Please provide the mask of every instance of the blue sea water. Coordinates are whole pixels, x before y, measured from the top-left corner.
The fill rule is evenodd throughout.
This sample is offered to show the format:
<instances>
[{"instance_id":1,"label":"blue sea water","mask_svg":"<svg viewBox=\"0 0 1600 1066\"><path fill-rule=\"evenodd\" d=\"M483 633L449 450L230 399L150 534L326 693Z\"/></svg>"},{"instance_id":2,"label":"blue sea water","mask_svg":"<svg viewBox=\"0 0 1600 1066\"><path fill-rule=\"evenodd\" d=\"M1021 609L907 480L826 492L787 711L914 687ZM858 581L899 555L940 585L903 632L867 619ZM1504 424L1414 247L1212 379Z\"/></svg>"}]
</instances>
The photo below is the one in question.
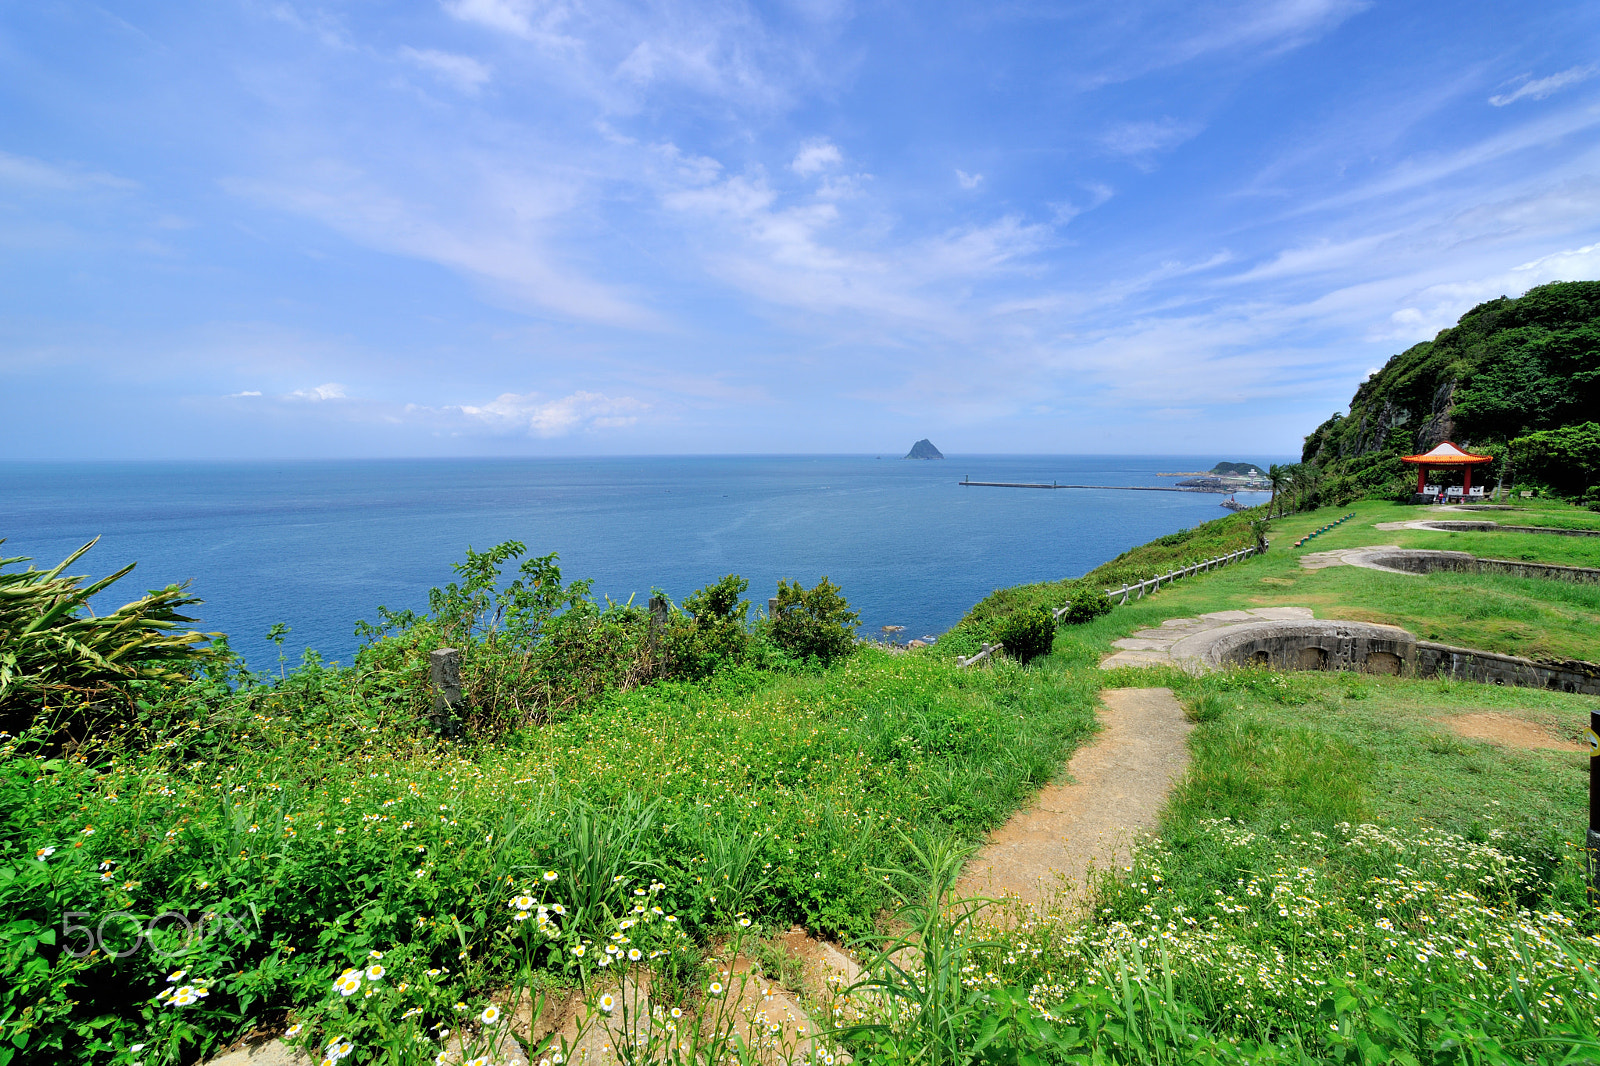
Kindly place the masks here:
<instances>
[{"instance_id":1,"label":"blue sea water","mask_svg":"<svg viewBox=\"0 0 1600 1066\"><path fill-rule=\"evenodd\" d=\"M264 639L274 622L292 627L284 648L293 663L307 646L331 660L348 662L359 643L352 628L358 619L376 620L376 607L424 609L429 588L447 582L466 545L481 551L506 539L521 540L533 555L556 551L566 579L593 578L595 594L642 601L658 586L675 600L730 571L749 579L751 601L761 608L781 577L812 584L827 574L861 613L863 634L902 624L901 639L942 633L994 588L1079 575L1133 545L1224 515L1219 496L1199 493L963 488L961 479L1108 485L1172 485L1157 473L1208 469L1219 457L953 456L943 461L904 461L887 456L849 456L205 462L0 463L0 552L48 569L95 535L103 539L69 572L101 576L133 560L139 567L95 604L102 611L172 582L190 581L203 630L225 632L254 669L276 668L279 651Z\"/></svg>"}]
</instances>

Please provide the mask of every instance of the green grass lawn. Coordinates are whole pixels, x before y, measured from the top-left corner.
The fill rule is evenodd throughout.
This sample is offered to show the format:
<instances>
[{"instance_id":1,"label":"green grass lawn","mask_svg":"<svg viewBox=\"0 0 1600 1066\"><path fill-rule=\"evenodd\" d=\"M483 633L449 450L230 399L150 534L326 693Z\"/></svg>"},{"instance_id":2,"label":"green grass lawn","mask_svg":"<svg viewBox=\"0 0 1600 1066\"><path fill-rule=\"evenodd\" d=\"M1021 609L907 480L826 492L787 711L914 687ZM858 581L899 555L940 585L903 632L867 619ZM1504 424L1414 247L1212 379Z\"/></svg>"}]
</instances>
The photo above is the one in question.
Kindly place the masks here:
<instances>
[{"instance_id":1,"label":"green grass lawn","mask_svg":"<svg viewBox=\"0 0 1600 1066\"><path fill-rule=\"evenodd\" d=\"M1192 764L1169 801L1158 831L1124 870L1106 871L1087 922L1069 910L1017 915L983 932L998 945L982 955L968 984L1027 1001L1054 1021L1048 1040L1089 1061L1272 1063L1343 1062L1581 1062L1600 1055L1600 986L1592 976L1600 955L1599 924L1586 900L1581 842L1587 822L1588 753L1535 749L1462 738L1449 723L1486 713L1529 724L1558 744L1581 734L1596 698L1446 681L1239 669L1195 678L1173 669L1123 669L1108 673L1107 686L1168 684L1198 721L1190 741ZM1210 609L1251 605L1271 557L1173 592L1062 635L1056 653L1082 657L1104 650L1117 632L1171 613L1154 607L1166 596Z\"/></svg>"},{"instance_id":2,"label":"green grass lawn","mask_svg":"<svg viewBox=\"0 0 1600 1066\"><path fill-rule=\"evenodd\" d=\"M1423 547L1443 546L1489 556L1491 546L1527 543L1547 550L1544 561L1566 562L1591 549L1586 539L1487 532L1454 534L1376 530L1374 524L1413 518L1420 509L1379 502L1361 502L1342 509L1327 509L1274 520L1269 552L1219 570L1187 577L1076 631L1075 639L1097 641L1109 651L1109 641L1165 620L1219 610L1288 605L1311 607L1318 617L1396 624L1425 639L1526 657L1594 660L1600 657L1600 586L1502 576L1446 573L1403 575L1346 566L1307 570L1299 562L1308 553L1383 544ZM1357 516L1299 548L1292 547L1293 541L1353 510Z\"/></svg>"}]
</instances>

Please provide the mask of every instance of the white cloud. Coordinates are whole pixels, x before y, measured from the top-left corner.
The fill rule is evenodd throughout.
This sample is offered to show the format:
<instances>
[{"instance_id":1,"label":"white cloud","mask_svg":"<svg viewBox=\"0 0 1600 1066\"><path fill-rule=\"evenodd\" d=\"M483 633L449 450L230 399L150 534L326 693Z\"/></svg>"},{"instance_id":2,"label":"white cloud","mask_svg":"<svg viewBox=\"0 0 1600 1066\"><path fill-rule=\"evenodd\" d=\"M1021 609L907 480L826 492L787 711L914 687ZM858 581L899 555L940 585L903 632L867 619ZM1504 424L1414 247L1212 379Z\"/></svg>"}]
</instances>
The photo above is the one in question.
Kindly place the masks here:
<instances>
[{"instance_id":1,"label":"white cloud","mask_svg":"<svg viewBox=\"0 0 1600 1066\"><path fill-rule=\"evenodd\" d=\"M1127 122L1112 127L1102 135L1101 142L1105 148L1114 154L1141 159L1175 147L1197 135L1205 127L1200 123L1179 121L1169 117L1164 117L1158 120Z\"/></svg>"},{"instance_id":2,"label":"white cloud","mask_svg":"<svg viewBox=\"0 0 1600 1066\"><path fill-rule=\"evenodd\" d=\"M263 395L261 391L257 390L247 390L227 395L231 398L259 397Z\"/></svg>"},{"instance_id":3,"label":"white cloud","mask_svg":"<svg viewBox=\"0 0 1600 1066\"><path fill-rule=\"evenodd\" d=\"M1081 214L1102 205L1112 198L1115 193L1110 186L1100 183L1094 183L1084 186L1089 195L1088 202L1082 205L1069 201L1048 204L1052 211L1054 224L1064 226Z\"/></svg>"},{"instance_id":4,"label":"white cloud","mask_svg":"<svg viewBox=\"0 0 1600 1066\"><path fill-rule=\"evenodd\" d=\"M1221 9L1222 16L1216 25L1189 38L1179 50L1182 55L1195 56L1225 49L1244 46L1266 47L1272 51L1281 51L1307 43L1370 6L1368 0L1268 0L1264 3L1249 2L1230 9Z\"/></svg>"},{"instance_id":5,"label":"white cloud","mask_svg":"<svg viewBox=\"0 0 1600 1066\"><path fill-rule=\"evenodd\" d=\"M978 187L984 179L984 175L980 173L969 174L958 168L955 172L958 183L962 188L970 190Z\"/></svg>"},{"instance_id":6,"label":"white cloud","mask_svg":"<svg viewBox=\"0 0 1600 1066\"><path fill-rule=\"evenodd\" d=\"M444 9L455 17L530 43L542 50L541 66L562 92L589 95L610 111L634 112L647 94L662 86L679 86L743 109L765 109L793 101L796 86L816 81L825 62L806 33L796 37L776 31L759 13L743 3L699 4L691 0L660 0L646 5L619 0L444 0ZM827 35L827 27L812 24L810 33Z\"/></svg>"},{"instance_id":7,"label":"white cloud","mask_svg":"<svg viewBox=\"0 0 1600 1066\"><path fill-rule=\"evenodd\" d=\"M1177 8L1165 5L1150 5L1148 22L1136 26L1138 45L1118 48L1104 70L1085 79L1090 87L1125 80L1221 53L1247 50L1270 57L1309 43L1370 6L1370 0L1221 0L1221 2ZM1129 16L1117 8L1116 31L1108 38L1125 43ZM1179 14L1179 10L1201 21L1198 26Z\"/></svg>"},{"instance_id":8,"label":"white cloud","mask_svg":"<svg viewBox=\"0 0 1600 1066\"><path fill-rule=\"evenodd\" d=\"M375 249L434 262L484 281L500 299L519 307L537 306L574 318L636 328L657 328L660 320L606 285L586 278L547 247L545 229L578 195L552 179L506 171L463 172L455 176L458 197L416 204L343 164L324 160L306 166L283 182L231 179L222 182L229 191L280 209L315 218L348 237Z\"/></svg>"},{"instance_id":9,"label":"white cloud","mask_svg":"<svg viewBox=\"0 0 1600 1066\"><path fill-rule=\"evenodd\" d=\"M712 273L767 303L818 312L863 314L882 327L912 323L939 331L982 329L981 323L957 308L970 303L972 285L1002 274L1025 270L1025 262L1051 240L1052 228L1009 215L986 224L951 228L932 236L887 232L869 207L859 219L838 203L808 199L788 205L761 177L736 175L719 182L665 193L665 206L701 218L707 266Z\"/></svg>"},{"instance_id":10,"label":"white cloud","mask_svg":"<svg viewBox=\"0 0 1600 1066\"><path fill-rule=\"evenodd\" d=\"M288 394L286 398L317 402L341 399L348 399L345 386L337 383L328 383L306 389L296 390Z\"/></svg>"},{"instance_id":11,"label":"white cloud","mask_svg":"<svg viewBox=\"0 0 1600 1066\"><path fill-rule=\"evenodd\" d=\"M567 396L554 399L544 399L537 393L518 394L506 393L481 406L462 405L456 409L469 418L491 429L502 432L524 432L542 438L562 437L581 430L618 428L634 424L648 405L631 397L610 397L598 392L578 391Z\"/></svg>"},{"instance_id":12,"label":"white cloud","mask_svg":"<svg viewBox=\"0 0 1600 1066\"><path fill-rule=\"evenodd\" d=\"M406 46L398 50L401 57L419 67L428 71L464 93L475 94L492 76L489 67L470 57L431 49L418 49Z\"/></svg>"},{"instance_id":13,"label":"white cloud","mask_svg":"<svg viewBox=\"0 0 1600 1066\"><path fill-rule=\"evenodd\" d=\"M103 172L89 172L72 167L53 164L29 157L0 152L0 183L54 191L74 191L99 188L123 190L137 188L137 183Z\"/></svg>"},{"instance_id":14,"label":"white cloud","mask_svg":"<svg viewBox=\"0 0 1600 1066\"><path fill-rule=\"evenodd\" d=\"M805 141L790 165L793 171L802 176L809 176L842 163L843 158L839 149L824 137Z\"/></svg>"},{"instance_id":15,"label":"white cloud","mask_svg":"<svg viewBox=\"0 0 1600 1066\"><path fill-rule=\"evenodd\" d=\"M1587 80L1600 71L1600 64L1587 64L1573 67L1541 79L1527 80L1511 92L1493 95L1487 100L1492 106L1502 107L1522 99L1541 100L1564 88ZM1524 75L1525 80L1530 76Z\"/></svg>"},{"instance_id":16,"label":"white cloud","mask_svg":"<svg viewBox=\"0 0 1600 1066\"><path fill-rule=\"evenodd\" d=\"M1545 255L1504 271L1481 278L1431 285L1414 294L1408 305L1389 316L1394 328L1379 335L1385 338L1417 340L1431 338L1439 331L1455 324L1461 315L1479 303L1502 296L1517 297L1532 287L1554 281L1600 278L1600 243Z\"/></svg>"},{"instance_id":17,"label":"white cloud","mask_svg":"<svg viewBox=\"0 0 1600 1066\"><path fill-rule=\"evenodd\" d=\"M570 16L570 9L563 3L538 3L533 0L444 0L443 7L453 17L526 39L549 42L576 43L562 37L555 29Z\"/></svg>"}]
</instances>

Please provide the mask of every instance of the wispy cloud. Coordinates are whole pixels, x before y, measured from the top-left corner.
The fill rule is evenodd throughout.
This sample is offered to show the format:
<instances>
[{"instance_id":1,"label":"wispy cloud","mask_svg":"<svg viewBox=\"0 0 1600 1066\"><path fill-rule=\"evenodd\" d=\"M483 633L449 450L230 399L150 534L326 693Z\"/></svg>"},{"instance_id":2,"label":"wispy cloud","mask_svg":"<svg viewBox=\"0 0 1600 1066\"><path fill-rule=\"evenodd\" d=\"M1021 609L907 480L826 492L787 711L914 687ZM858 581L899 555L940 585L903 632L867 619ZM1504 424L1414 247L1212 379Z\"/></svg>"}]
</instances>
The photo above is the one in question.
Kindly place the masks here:
<instances>
[{"instance_id":1,"label":"wispy cloud","mask_svg":"<svg viewBox=\"0 0 1600 1066\"><path fill-rule=\"evenodd\" d=\"M1523 75L1516 89L1489 97L1488 102L1494 107L1503 107L1520 100L1541 100L1561 90L1592 78L1600 69L1600 64L1579 65L1541 79L1531 79L1531 75Z\"/></svg>"},{"instance_id":2,"label":"wispy cloud","mask_svg":"<svg viewBox=\"0 0 1600 1066\"><path fill-rule=\"evenodd\" d=\"M1203 123L1182 121L1167 117L1155 120L1124 122L1111 127L1101 137L1101 144L1113 154L1132 158L1136 162L1149 163L1155 155L1169 150L1199 134L1204 128Z\"/></svg>"},{"instance_id":3,"label":"wispy cloud","mask_svg":"<svg viewBox=\"0 0 1600 1066\"><path fill-rule=\"evenodd\" d=\"M1126 81L1190 63L1242 52L1266 58L1303 46L1338 28L1342 23L1371 6L1367 0L1226 0L1216 4L1169 6L1156 3L1107 16L1110 25L1097 30L1113 43L1114 53L1105 56L1098 69L1084 80L1091 87Z\"/></svg>"},{"instance_id":4,"label":"wispy cloud","mask_svg":"<svg viewBox=\"0 0 1600 1066\"><path fill-rule=\"evenodd\" d=\"M468 56L431 49L419 49L406 46L399 50L400 57L429 72L464 93L475 94L492 78L492 72L486 65Z\"/></svg>"},{"instance_id":5,"label":"wispy cloud","mask_svg":"<svg viewBox=\"0 0 1600 1066\"><path fill-rule=\"evenodd\" d=\"M498 298L519 306L541 308L574 318L634 328L660 328L660 318L603 283L586 278L552 249L541 225L571 199L559 185L505 172L461 176L459 187L476 177L472 193L460 202L436 201L414 202L348 165L325 161L305 172L278 180L227 178L223 187L257 202L316 219L352 239L379 250L434 262L479 280ZM441 219L434 214L443 209L451 212Z\"/></svg>"},{"instance_id":6,"label":"wispy cloud","mask_svg":"<svg viewBox=\"0 0 1600 1066\"><path fill-rule=\"evenodd\" d=\"M312 402L320 402L332 400L342 400L348 398L345 386L337 383L328 383L305 389L295 390L286 395L286 399L300 400Z\"/></svg>"},{"instance_id":7,"label":"wispy cloud","mask_svg":"<svg viewBox=\"0 0 1600 1066\"><path fill-rule=\"evenodd\" d=\"M561 33L561 28L574 14L570 6L561 2L542 3L531 0L444 0L443 8L456 18L531 41L567 47L578 47L578 41Z\"/></svg>"},{"instance_id":8,"label":"wispy cloud","mask_svg":"<svg viewBox=\"0 0 1600 1066\"><path fill-rule=\"evenodd\" d=\"M980 173L969 174L959 168L955 170L955 174L958 184L964 189L975 189L984 181L984 175Z\"/></svg>"},{"instance_id":9,"label":"wispy cloud","mask_svg":"<svg viewBox=\"0 0 1600 1066\"><path fill-rule=\"evenodd\" d=\"M31 157L11 154L0 151L0 183L41 190L60 191L73 191L97 189L128 190L138 188L138 183L112 174L65 165L51 163Z\"/></svg>"},{"instance_id":10,"label":"wispy cloud","mask_svg":"<svg viewBox=\"0 0 1600 1066\"><path fill-rule=\"evenodd\" d=\"M541 438L563 437L581 431L619 428L633 425L649 405L631 397L611 397L598 392L578 391L560 398L546 398L537 393L518 394L506 393L480 406L463 405L455 408L469 419L497 432L518 432Z\"/></svg>"}]
</instances>

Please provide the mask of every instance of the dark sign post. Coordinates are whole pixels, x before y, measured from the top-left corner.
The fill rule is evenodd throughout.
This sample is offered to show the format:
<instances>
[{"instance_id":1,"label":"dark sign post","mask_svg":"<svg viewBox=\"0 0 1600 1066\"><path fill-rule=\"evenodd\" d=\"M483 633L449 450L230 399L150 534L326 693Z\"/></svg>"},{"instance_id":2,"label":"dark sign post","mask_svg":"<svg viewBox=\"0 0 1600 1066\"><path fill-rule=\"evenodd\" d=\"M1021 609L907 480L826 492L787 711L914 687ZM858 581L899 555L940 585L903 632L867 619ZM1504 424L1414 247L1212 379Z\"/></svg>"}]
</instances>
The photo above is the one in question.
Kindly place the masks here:
<instances>
[{"instance_id":1,"label":"dark sign post","mask_svg":"<svg viewBox=\"0 0 1600 1066\"><path fill-rule=\"evenodd\" d=\"M464 700L460 681L461 653L458 649L442 648L430 652L430 677L435 690L431 716L434 727L447 737L459 736L461 729L460 713Z\"/></svg>"}]
</instances>

